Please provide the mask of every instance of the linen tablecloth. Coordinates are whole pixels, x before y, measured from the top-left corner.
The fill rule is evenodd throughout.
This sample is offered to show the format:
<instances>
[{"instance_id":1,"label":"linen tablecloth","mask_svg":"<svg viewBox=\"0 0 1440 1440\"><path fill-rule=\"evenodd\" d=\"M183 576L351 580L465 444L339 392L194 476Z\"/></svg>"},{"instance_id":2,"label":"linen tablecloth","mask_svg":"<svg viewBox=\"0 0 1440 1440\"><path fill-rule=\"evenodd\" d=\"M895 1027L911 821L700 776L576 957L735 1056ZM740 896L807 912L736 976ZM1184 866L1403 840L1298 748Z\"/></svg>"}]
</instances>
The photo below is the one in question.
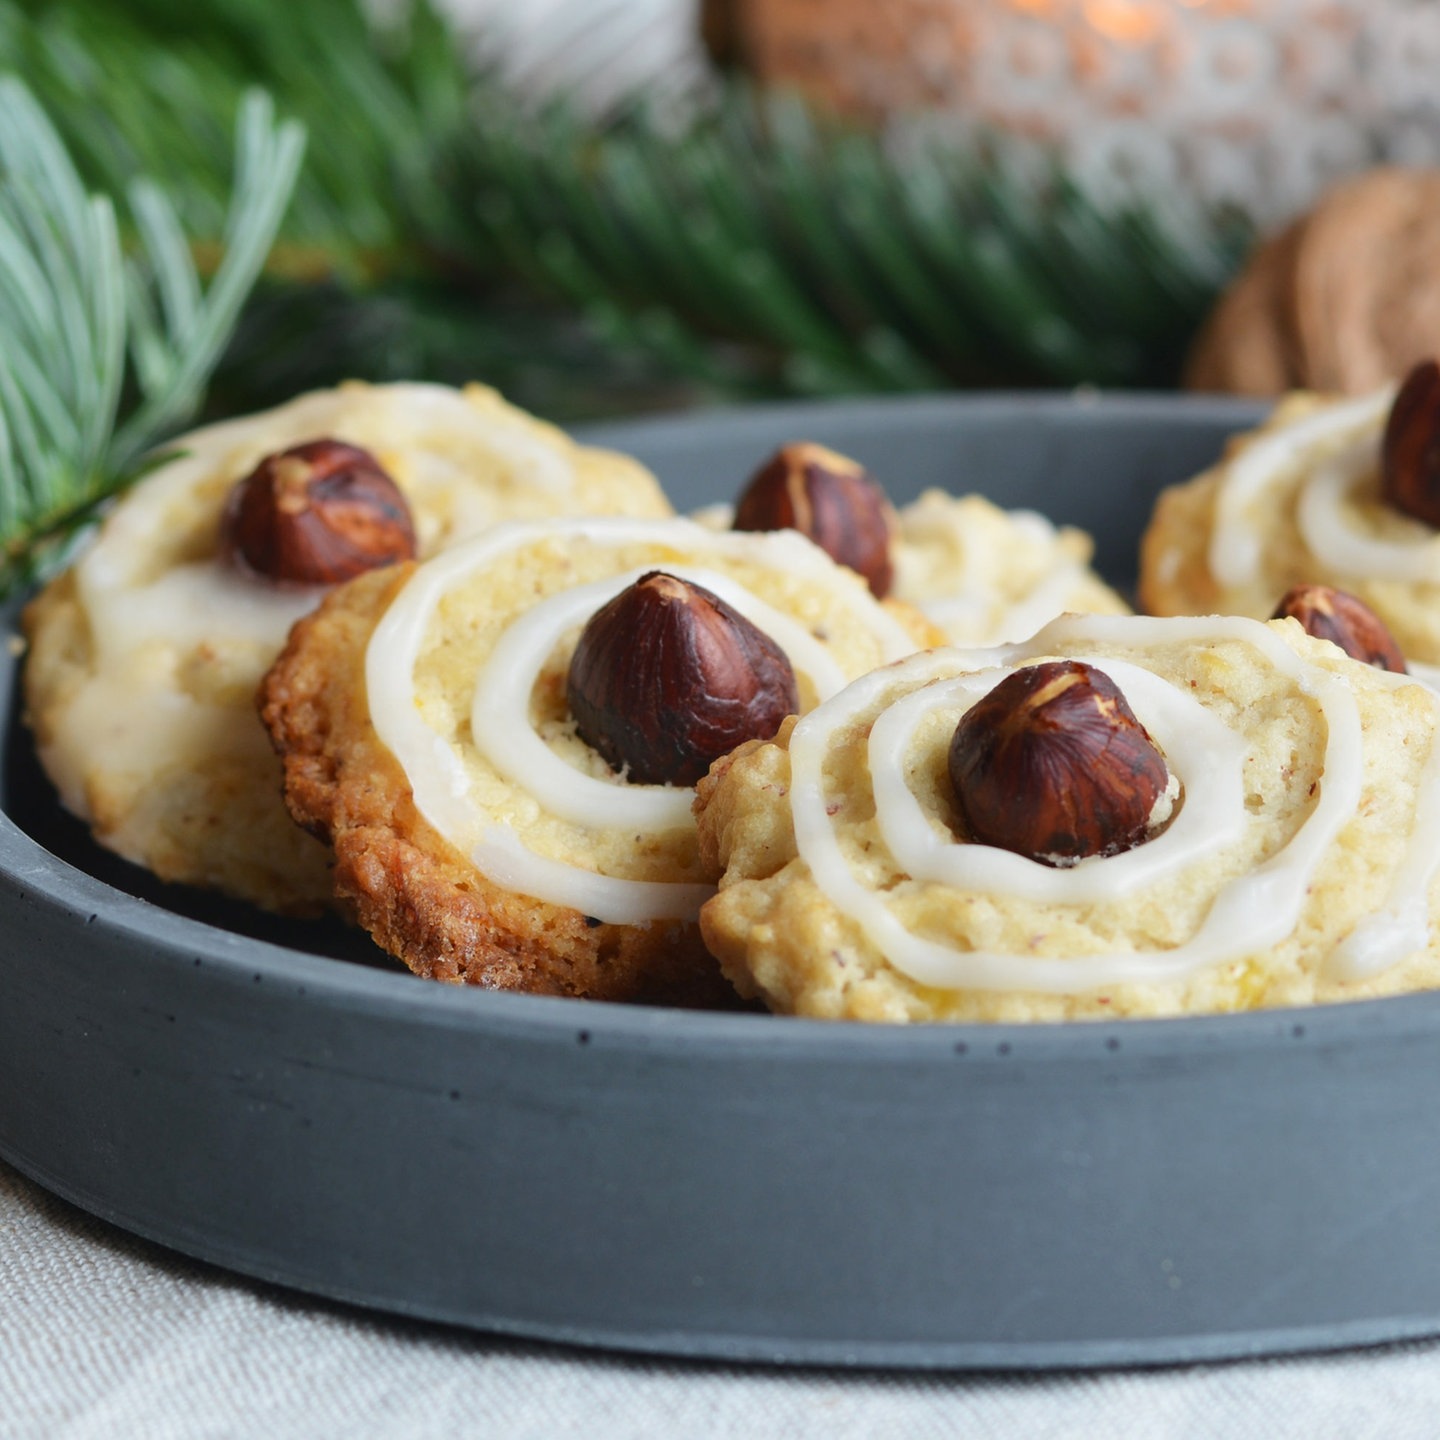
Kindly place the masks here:
<instances>
[{"instance_id":1,"label":"linen tablecloth","mask_svg":"<svg viewBox=\"0 0 1440 1440\"><path fill-rule=\"evenodd\" d=\"M51 1196L0 1162L0 1435L6 1440L217 1436L314 1437L418 1436L557 1437L716 1437L836 1440L957 1436L1265 1437L1432 1438L1440 1431L1440 1342L1410 1343L1348 1353L1166 1369L1025 1375L777 1369L625 1356L504 1340L365 1312L241 1279L135 1238Z\"/></svg>"}]
</instances>

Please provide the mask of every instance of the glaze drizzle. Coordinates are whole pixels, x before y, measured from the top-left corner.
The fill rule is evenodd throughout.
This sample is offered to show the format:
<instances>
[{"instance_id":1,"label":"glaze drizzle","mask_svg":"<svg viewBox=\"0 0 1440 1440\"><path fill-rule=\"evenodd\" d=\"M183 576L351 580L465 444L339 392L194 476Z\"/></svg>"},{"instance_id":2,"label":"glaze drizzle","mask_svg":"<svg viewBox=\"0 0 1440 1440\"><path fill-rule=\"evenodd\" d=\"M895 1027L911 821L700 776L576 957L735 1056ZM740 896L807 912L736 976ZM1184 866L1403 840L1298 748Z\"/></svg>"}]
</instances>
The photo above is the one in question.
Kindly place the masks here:
<instances>
[{"instance_id":1,"label":"glaze drizzle","mask_svg":"<svg viewBox=\"0 0 1440 1440\"><path fill-rule=\"evenodd\" d=\"M560 522L507 524L443 553L416 570L379 622L366 652L366 677L372 720L380 739L402 764L425 818L497 885L618 924L693 918L714 887L677 882L651 882L611 876L538 854L525 845L515 826L493 821L471 793L471 778L458 752L425 720L415 691L415 669L438 608L456 587L509 552L542 542L585 542L602 547L652 546L657 561L550 595L520 613L507 627L475 678L470 704L470 736L477 752L494 770L525 791L528 803L558 818L600 831L619 827L651 835L691 824L692 788L636 784L586 774L552 751L536 733L528 711L536 680L560 640L654 563L712 590L776 639L819 700L837 693L848 677L830 652L797 620L777 610L736 580L704 564L675 563L677 553L721 564L728 558L763 564L824 586L833 602L871 632L886 660L913 652L915 642L901 624L815 546L793 532L757 534L718 533L682 519L657 522L605 517Z\"/></svg>"},{"instance_id":2,"label":"glaze drizzle","mask_svg":"<svg viewBox=\"0 0 1440 1440\"><path fill-rule=\"evenodd\" d=\"M1162 619L1065 615L1024 643L983 651L936 651L864 677L799 722L790 738L791 808L799 856L830 903L857 923L892 964L919 984L942 989L1026 990L1072 995L1115 984L1175 981L1206 967L1253 955L1284 940L1296 927L1320 859L1358 809L1362 792L1361 722L1355 697L1341 676L1301 658L1270 625L1236 616ZM1309 812L1285 844L1258 867L1221 885L1194 935L1174 948L1053 958L963 948L909 932L884 895L868 888L841 846L836 825L843 800L825 785L825 756L843 730L858 723L898 682L916 687L881 712L867 742L878 828L897 865L911 877L983 893L1058 904L1116 901L1230 844L1245 826L1245 742L1190 696L1137 664L1085 655L1116 679L1184 786L1185 804L1167 831L1133 850L1058 870L994 847L956 842L927 818L904 773L904 757L926 716L949 707L957 714L1021 664L1065 652L1077 643L1139 645L1180 641L1200 646L1219 641L1242 641L1316 703L1326 735L1319 787ZM1428 889L1440 863L1440 748L1432 745L1411 834L1388 903L1362 923L1334 960L1351 976L1369 975L1428 943Z\"/></svg>"}]
</instances>

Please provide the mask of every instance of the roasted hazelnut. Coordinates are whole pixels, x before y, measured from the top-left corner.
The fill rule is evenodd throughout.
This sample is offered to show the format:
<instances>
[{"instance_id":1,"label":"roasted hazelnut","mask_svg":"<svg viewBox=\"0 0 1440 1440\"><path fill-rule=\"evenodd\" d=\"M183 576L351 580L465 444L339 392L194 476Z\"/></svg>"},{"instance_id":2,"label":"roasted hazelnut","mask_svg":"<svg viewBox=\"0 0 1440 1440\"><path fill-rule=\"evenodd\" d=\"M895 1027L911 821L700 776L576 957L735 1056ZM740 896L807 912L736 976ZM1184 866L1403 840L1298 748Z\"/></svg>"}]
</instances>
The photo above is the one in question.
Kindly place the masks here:
<instances>
[{"instance_id":1,"label":"roasted hazelnut","mask_svg":"<svg viewBox=\"0 0 1440 1440\"><path fill-rule=\"evenodd\" d=\"M1291 588L1281 599L1272 618L1294 618L1312 636L1329 641L1354 658L1383 670L1406 674L1407 668L1402 652L1383 621L1364 602L1346 592L1323 585L1302 585Z\"/></svg>"},{"instance_id":2,"label":"roasted hazelnut","mask_svg":"<svg viewBox=\"0 0 1440 1440\"><path fill-rule=\"evenodd\" d=\"M594 614L582 632L569 667L566 694L579 736L613 767L639 783L689 785L698 782L712 762L748 738L769 739L799 706L795 677L787 657L774 641L708 589L654 570L642 576Z\"/></svg>"},{"instance_id":3,"label":"roasted hazelnut","mask_svg":"<svg viewBox=\"0 0 1440 1440\"><path fill-rule=\"evenodd\" d=\"M754 474L737 501L733 529L747 531L799 530L839 562L860 573L878 599L889 593L893 577L890 547L894 529L893 512L881 488L857 462L815 443L799 443L783 447Z\"/></svg>"},{"instance_id":4,"label":"roasted hazelnut","mask_svg":"<svg viewBox=\"0 0 1440 1440\"><path fill-rule=\"evenodd\" d=\"M1401 386L1390 409L1382 441L1381 460L1381 488L1384 499L1396 509L1435 528L1440 528L1440 364L1431 358L1414 366Z\"/></svg>"},{"instance_id":5,"label":"roasted hazelnut","mask_svg":"<svg viewBox=\"0 0 1440 1440\"><path fill-rule=\"evenodd\" d=\"M1097 668L1075 661L1052 661L1015 671L961 716L949 748L948 766L956 804L969 840L1014 851L1042 863L1061 867L1087 857L1112 855L1140 844L1169 810L1160 803L1172 782L1164 759L1112 680Z\"/></svg>"},{"instance_id":6,"label":"roasted hazelnut","mask_svg":"<svg viewBox=\"0 0 1440 1440\"><path fill-rule=\"evenodd\" d=\"M335 584L375 568L415 557L417 540L405 497L369 451L332 439L316 439L266 457L231 490L221 521L221 552L241 568L282 584L311 585Z\"/></svg>"}]
</instances>

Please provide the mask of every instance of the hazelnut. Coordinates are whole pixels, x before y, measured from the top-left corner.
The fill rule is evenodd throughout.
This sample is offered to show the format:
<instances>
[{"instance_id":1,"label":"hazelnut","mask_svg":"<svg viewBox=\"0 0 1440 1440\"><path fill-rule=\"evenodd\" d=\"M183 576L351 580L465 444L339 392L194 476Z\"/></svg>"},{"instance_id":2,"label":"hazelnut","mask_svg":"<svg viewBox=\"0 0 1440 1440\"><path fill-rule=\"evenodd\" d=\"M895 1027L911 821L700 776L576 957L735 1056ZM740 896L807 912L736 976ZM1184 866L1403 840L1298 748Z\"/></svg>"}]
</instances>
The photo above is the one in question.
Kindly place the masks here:
<instances>
[{"instance_id":1,"label":"hazelnut","mask_svg":"<svg viewBox=\"0 0 1440 1440\"><path fill-rule=\"evenodd\" d=\"M1432 358L1415 365L1402 384L1391 407L1383 437L1381 451L1381 489L1384 499L1394 508L1433 527L1440 528L1440 365Z\"/></svg>"},{"instance_id":2,"label":"hazelnut","mask_svg":"<svg viewBox=\"0 0 1440 1440\"><path fill-rule=\"evenodd\" d=\"M642 576L594 614L582 632L568 671L567 698L579 735L613 767L639 783L690 785L697 782L715 760L749 738L769 739L799 706L795 676L786 656L776 643L710 590L654 570Z\"/></svg>"},{"instance_id":3,"label":"hazelnut","mask_svg":"<svg viewBox=\"0 0 1440 1440\"><path fill-rule=\"evenodd\" d=\"M1387 671L1406 674L1407 668L1402 652L1383 621L1364 602L1346 592L1323 585L1300 585L1287 590L1271 618L1294 618L1312 636L1332 642L1353 658Z\"/></svg>"},{"instance_id":4,"label":"hazelnut","mask_svg":"<svg viewBox=\"0 0 1440 1440\"><path fill-rule=\"evenodd\" d=\"M283 584L313 585L338 583L371 569L415 557L415 531L405 497L371 454L364 449L332 439L316 439L268 456L231 490L221 521L221 552L241 568Z\"/></svg>"},{"instance_id":5,"label":"hazelnut","mask_svg":"<svg viewBox=\"0 0 1440 1440\"><path fill-rule=\"evenodd\" d=\"M799 530L839 562L860 573L878 599L890 592L893 576L890 547L895 526L893 513L882 489L857 462L815 443L801 443L784 446L755 473L737 501L733 529L747 531Z\"/></svg>"},{"instance_id":6,"label":"hazelnut","mask_svg":"<svg viewBox=\"0 0 1440 1440\"><path fill-rule=\"evenodd\" d=\"M949 748L949 773L958 810L970 840L1014 851L1044 864L1064 866L1092 856L1108 856L1137 846L1169 813L1173 784L1164 759L1112 680L1097 668L1075 661L1051 661L1019 670L1007 677L962 716Z\"/></svg>"}]
</instances>

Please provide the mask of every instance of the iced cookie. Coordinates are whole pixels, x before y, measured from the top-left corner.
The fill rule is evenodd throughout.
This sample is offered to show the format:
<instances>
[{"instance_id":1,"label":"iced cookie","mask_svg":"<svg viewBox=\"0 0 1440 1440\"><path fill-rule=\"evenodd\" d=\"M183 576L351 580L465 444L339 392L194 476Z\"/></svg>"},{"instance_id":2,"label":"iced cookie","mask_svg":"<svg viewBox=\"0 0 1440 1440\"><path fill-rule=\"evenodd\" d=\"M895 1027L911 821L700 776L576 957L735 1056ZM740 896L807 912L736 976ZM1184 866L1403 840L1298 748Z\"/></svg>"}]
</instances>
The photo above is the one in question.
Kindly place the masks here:
<instances>
[{"instance_id":1,"label":"iced cookie","mask_svg":"<svg viewBox=\"0 0 1440 1440\"><path fill-rule=\"evenodd\" d=\"M699 939L694 917L714 886L700 859L692 814L693 784L712 760L753 734L770 734L790 710L807 711L858 676L935 638L921 618L877 602L859 580L797 534L719 534L687 521L595 520L507 525L421 565L365 576L337 590L314 616L301 623L264 685L263 716L284 759L287 798L295 819L334 846L336 889L377 941L421 975L491 987L613 999L712 1003L729 994Z\"/></svg>"},{"instance_id":2,"label":"iced cookie","mask_svg":"<svg viewBox=\"0 0 1440 1440\"><path fill-rule=\"evenodd\" d=\"M1128 605L1089 568L1094 542L1078 528L1058 528L1036 511L1005 511L978 495L958 497L933 488L896 512L878 482L857 461L808 441L781 447L749 479L733 509L717 507L706 513L711 523L747 530L799 529L838 560L862 574L878 596L892 595L921 609L955 644L992 644L1026 637L1062 612L1128 613Z\"/></svg>"},{"instance_id":3,"label":"iced cookie","mask_svg":"<svg viewBox=\"0 0 1440 1440\"><path fill-rule=\"evenodd\" d=\"M1220 1012L1380 995L1440 984L1440 752L1435 743L1440 701L1426 685L1355 661L1290 620L1065 616L1022 645L925 653L864 677L766 743L743 747L701 783L697 811L702 854L723 872L718 895L701 910L703 934L737 988L783 1013L890 1021L1021 1021Z\"/></svg>"},{"instance_id":4,"label":"iced cookie","mask_svg":"<svg viewBox=\"0 0 1440 1440\"><path fill-rule=\"evenodd\" d=\"M660 517L670 509L652 475L628 458L574 445L563 433L509 406L488 388L355 384L307 395L275 410L199 430L174 442L174 455L122 497L74 566L37 596L26 610L25 704L42 762L68 808L88 822L101 843L168 880L213 887L280 911L317 913L331 896L324 848L291 824L281 800L280 766L254 713L255 687L282 647L291 623L316 606L330 583L377 564L429 553L511 518L608 511Z\"/></svg>"},{"instance_id":5,"label":"iced cookie","mask_svg":"<svg viewBox=\"0 0 1440 1440\"><path fill-rule=\"evenodd\" d=\"M1440 661L1440 480L1429 454L1440 434L1440 368L1430 361L1415 370L1398 395L1390 389L1337 403L1306 394L1289 397L1260 430L1239 438L1216 467L1161 494L1142 543L1139 596L1142 609L1162 615L1218 612L1263 617L1272 613L1281 594L1296 584L1321 583L1347 591L1369 605L1389 627L1408 659L1433 666Z\"/></svg>"},{"instance_id":6,"label":"iced cookie","mask_svg":"<svg viewBox=\"0 0 1440 1440\"><path fill-rule=\"evenodd\" d=\"M1058 527L1035 511L1001 509L979 495L955 497L933 489L899 510L893 594L922 610L956 645L989 645L1026 638L1064 612L1127 614L1130 607L1089 568L1094 541L1077 527Z\"/></svg>"}]
</instances>

